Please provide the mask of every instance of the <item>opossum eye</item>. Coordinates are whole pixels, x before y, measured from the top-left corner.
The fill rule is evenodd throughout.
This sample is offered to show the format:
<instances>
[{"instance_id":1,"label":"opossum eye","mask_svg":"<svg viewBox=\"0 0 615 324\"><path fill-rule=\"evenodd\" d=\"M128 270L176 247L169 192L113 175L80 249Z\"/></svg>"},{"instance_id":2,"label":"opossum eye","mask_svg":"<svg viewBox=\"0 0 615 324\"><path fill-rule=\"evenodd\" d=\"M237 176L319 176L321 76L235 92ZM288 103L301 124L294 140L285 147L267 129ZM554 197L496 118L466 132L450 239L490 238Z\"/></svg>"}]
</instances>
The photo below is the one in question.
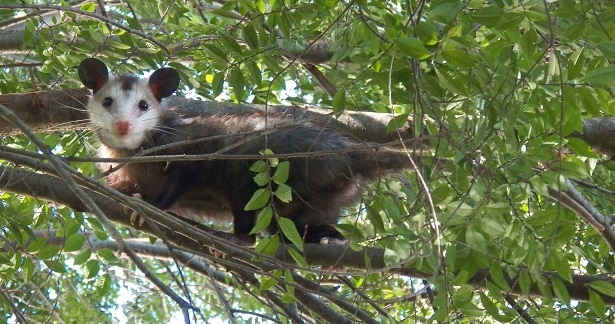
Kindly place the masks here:
<instances>
[{"instance_id":1,"label":"opossum eye","mask_svg":"<svg viewBox=\"0 0 615 324\"><path fill-rule=\"evenodd\" d=\"M108 108L113 104L113 99L111 97L107 97L103 99L102 103L103 107Z\"/></svg>"},{"instance_id":2,"label":"opossum eye","mask_svg":"<svg viewBox=\"0 0 615 324\"><path fill-rule=\"evenodd\" d=\"M149 110L149 106L147 102L144 100L142 100L138 102L138 106L140 110L145 112L145 111Z\"/></svg>"}]
</instances>

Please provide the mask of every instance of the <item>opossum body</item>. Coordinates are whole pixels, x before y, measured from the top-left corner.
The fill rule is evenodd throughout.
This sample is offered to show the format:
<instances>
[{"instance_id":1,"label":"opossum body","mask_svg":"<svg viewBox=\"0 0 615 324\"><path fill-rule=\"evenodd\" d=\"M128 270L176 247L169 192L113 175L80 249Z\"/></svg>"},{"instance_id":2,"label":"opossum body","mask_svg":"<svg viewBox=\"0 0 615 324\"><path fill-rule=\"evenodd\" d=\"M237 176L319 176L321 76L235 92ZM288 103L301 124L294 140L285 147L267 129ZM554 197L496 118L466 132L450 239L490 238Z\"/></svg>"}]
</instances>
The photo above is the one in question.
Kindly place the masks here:
<instances>
[{"instance_id":1,"label":"opossum body","mask_svg":"<svg viewBox=\"0 0 615 324\"><path fill-rule=\"evenodd\" d=\"M169 68L158 69L146 80L134 76L110 74L105 64L97 59L88 58L81 63L78 70L80 79L93 93L87 106L91 122L101 143L99 156L107 158L130 157L141 151L181 141L207 139L193 144L178 146L157 151L155 155L200 155L222 151L229 156L258 154L263 148L269 148L276 154L300 153L326 151L345 151L341 153L290 158L290 173L286 184L292 188L292 200L286 203L273 199L273 208L278 215L291 219L306 242L319 242L324 238L343 240L343 236L332 226L337 223L341 209L355 201L367 181L407 167L408 158L405 154L384 150L373 152L349 150L361 146L337 132L307 123L295 125L290 118L278 115L265 117L261 115L212 115L193 118L180 118L161 105L161 99L171 95L179 84L179 75L176 70ZM208 160L129 164L108 176L106 180L110 186L128 195L139 194L148 202L161 209L170 211L183 217L224 221L233 220L235 241L250 245L255 240L249 234L255 223L256 212L243 210L258 187L249 168L255 160L233 159ZM115 166L113 162L98 165L103 172ZM269 230L275 230L274 223Z\"/></svg>"}]
</instances>

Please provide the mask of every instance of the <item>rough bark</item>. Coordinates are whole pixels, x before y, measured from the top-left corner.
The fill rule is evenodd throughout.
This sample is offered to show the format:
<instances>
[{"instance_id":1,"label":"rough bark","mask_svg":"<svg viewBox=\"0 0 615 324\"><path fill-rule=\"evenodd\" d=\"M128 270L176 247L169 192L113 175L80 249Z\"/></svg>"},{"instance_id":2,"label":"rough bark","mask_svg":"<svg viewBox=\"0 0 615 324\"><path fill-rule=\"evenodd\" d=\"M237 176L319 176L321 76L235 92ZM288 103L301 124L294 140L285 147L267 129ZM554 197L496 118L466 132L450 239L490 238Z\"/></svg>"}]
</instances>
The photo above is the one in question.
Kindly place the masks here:
<instances>
[{"instance_id":1,"label":"rough bark","mask_svg":"<svg viewBox=\"0 0 615 324\"><path fill-rule=\"evenodd\" d=\"M591 118L583 120L583 134L576 134L574 135L586 141L593 148L603 153L610 155L615 155L615 141L611 140L615 137L615 117L605 117L603 118Z\"/></svg>"}]
</instances>

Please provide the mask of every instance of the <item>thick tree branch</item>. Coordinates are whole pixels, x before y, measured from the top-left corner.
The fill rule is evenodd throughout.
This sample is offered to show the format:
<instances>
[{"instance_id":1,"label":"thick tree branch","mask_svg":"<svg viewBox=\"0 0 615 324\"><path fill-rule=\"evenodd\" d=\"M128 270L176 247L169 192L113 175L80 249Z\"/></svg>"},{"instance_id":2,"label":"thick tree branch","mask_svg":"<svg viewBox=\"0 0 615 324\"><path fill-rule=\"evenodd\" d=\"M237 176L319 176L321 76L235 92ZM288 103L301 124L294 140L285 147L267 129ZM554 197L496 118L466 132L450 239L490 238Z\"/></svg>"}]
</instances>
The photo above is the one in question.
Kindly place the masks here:
<instances>
[{"instance_id":1,"label":"thick tree branch","mask_svg":"<svg viewBox=\"0 0 615 324\"><path fill-rule=\"evenodd\" d=\"M602 118L589 118L583 120L583 134L574 133L573 136L578 137L586 141L593 148L609 155L615 155L615 141L611 140L615 137L615 117L606 117Z\"/></svg>"},{"instance_id":2,"label":"thick tree branch","mask_svg":"<svg viewBox=\"0 0 615 324\"><path fill-rule=\"evenodd\" d=\"M315 107L309 107L261 105L242 105L187 99L177 96L173 96L162 101L180 114L188 116L218 114L272 113L288 115L298 122L312 122L342 131L360 140L383 143L395 141L401 139L411 139L415 135L410 123L399 129L399 136L396 132L386 133L387 126L394 116L390 114L364 112L346 111L339 118L334 117L331 111ZM56 90L18 94L0 95L0 103L10 109L33 130L37 132L84 129L86 125L87 113L84 108L87 102L88 89L78 89ZM8 135L17 133L18 129L0 118L0 134Z\"/></svg>"},{"instance_id":3,"label":"thick tree branch","mask_svg":"<svg viewBox=\"0 0 615 324\"><path fill-rule=\"evenodd\" d=\"M384 261L384 249L366 248L360 251L354 251L345 246L333 245L305 244L305 258L308 263L314 265L335 265L349 268L376 271L388 271L402 275L431 280L435 274L420 272L411 268L391 268ZM230 256L229 260L216 259L217 262L227 265L234 265L231 261L235 258L249 261L254 254L248 249L235 246L165 213L160 213L169 218L160 227L160 232L156 231L146 223L140 230L153 235L164 235L168 241L188 252L201 256L210 256L209 245ZM5 191L26 195L66 205L77 211L86 211L82 202L61 182L53 176L4 167L0 167L0 188ZM554 272L543 272L540 279L548 284L554 277L564 283L572 298L576 300L588 301L591 289L587 284L596 281L605 281L615 285L615 278L605 275L573 275L571 283ZM132 226L121 205L111 199L91 190L86 190L87 193L109 218L115 222L128 226ZM479 269L468 281L477 288L484 288L486 281L492 281L489 269ZM516 277L507 275L508 271L503 271L505 280L509 286L510 293L524 295ZM274 256L278 260L292 260L291 256L282 249ZM608 305L615 305L615 298L595 291ZM537 285L531 285L528 294L534 296L543 296ZM294 266L287 263L279 263L278 266L289 267ZM526 270L518 269L517 273Z\"/></svg>"},{"instance_id":4,"label":"thick tree branch","mask_svg":"<svg viewBox=\"0 0 615 324\"><path fill-rule=\"evenodd\" d=\"M603 237L605 241L610 247L611 251L615 252L615 227L613 227L613 217L604 215L594 206L578 191L570 180L566 179L565 181L567 189L563 191L549 188L549 194L563 205L567 207L573 211L583 219L587 223L591 226Z\"/></svg>"}]
</instances>

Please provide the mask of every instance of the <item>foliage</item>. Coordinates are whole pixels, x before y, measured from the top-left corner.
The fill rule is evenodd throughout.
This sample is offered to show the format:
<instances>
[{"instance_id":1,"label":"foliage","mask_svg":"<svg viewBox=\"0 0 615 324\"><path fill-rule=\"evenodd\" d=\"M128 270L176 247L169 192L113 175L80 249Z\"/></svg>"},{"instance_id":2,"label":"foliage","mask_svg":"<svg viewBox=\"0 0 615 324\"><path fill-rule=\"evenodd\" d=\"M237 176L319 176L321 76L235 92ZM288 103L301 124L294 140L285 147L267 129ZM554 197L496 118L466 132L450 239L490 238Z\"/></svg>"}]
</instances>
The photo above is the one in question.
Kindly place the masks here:
<instances>
[{"instance_id":1,"label":"foliage","mask_svg":"<svg viewBox=\"0 0 615 324\"><path fill-rule=\"evenodd\" d=\"M615 297L615 287L605 281L592 281L588 300L574 301L568 288L575 275L611 274L615 269L615 261L609 243L593 228L549 197L549 188L565 189L564 178L584 180L584 192L604 214L613 214L613 163L597 154L586 142L568 136L582 131L582 119L615 114L613 94L615 47L613 39L615 4L608 1L448 1L292 1L110 1L102 8L95 2L25 0L18 4L0 1L0 44L9 30L23 30L21 48L0 56L0 94L80 87L75 67L86 57L97 56L117 72L139 73L167 65L178 68L185 86L179 93L183 95L242 104L311 104L340 114L343 110L395 113L390 132L411 121L416 137L427 134L427 143L409 142L407 150L427 157L415 171L374 184L354 210L349 208L339 227L350 239L355 250L365 247L386 248L384 269L352 270L342 274L306 266L298 250L292 250L298 264L255 273L256 282L249 282L238 272L225 272L224 261L211 260L202 273L165 259L146 259L150 271L200 310L190 314L199 319L287 322L298 320L273 301L276 296L306 321L321 322L326 316L306 307L298 292L310 282L372 316L376 322L413 320L458 321L615 321L614 306L605 297ZM28 321L105 322L115 321L154 322L181 318L180 306L158 291L134 265L111 249L89 244L110 241L106 228L97 217L0 190L0 247L0 313L6 322L20 321L19 313ZM58 156L92 156L90 134L63 132L39 136ZM316 68L337 91L329 93L308 60L292 55L322 41L330 42L330 59ZM268 180L281 166L264 163L264 198L256 206L268 218L272 181L281 188L285 181ZM40 151L27 136L1 137L0 149L15 148L32 152ZM414 269L429 275L419 280L388 269ZM95 173L92 163L79 163L72 166L87 176ZM470 280L483 270L491 276L478 285ZM513 294L508 277L515 277L522 292ZM138 234L134 230L117 226L126 239ZM268 236L259 243L257 251L268 251L264 243L276 240ZM547 283L542 274L555 273L560 277ZM331 309L344 315L348 310L336 303ZM15 162L1 161L4 166L20 168ZM62 240L58 242L44 233L49 230Z\"/></svg>"}]
</instances>

